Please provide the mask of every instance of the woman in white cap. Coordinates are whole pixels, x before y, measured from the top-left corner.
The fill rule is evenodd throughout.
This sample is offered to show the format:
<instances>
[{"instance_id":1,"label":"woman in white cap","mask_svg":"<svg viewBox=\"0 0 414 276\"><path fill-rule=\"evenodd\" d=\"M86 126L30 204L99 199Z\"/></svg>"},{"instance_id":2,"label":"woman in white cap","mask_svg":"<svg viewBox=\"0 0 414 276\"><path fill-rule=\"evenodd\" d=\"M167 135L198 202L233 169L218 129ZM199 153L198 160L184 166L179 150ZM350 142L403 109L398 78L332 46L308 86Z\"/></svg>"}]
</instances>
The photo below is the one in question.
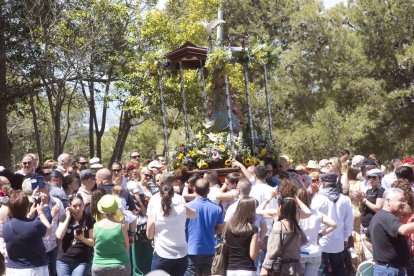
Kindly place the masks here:
<instances>
[{"instance_id":1,"label":"woman in white cap","mask_svg":"<svg viewBox=\"0 0 414 276\"><path fill-rule=\"evenodd\" d=\"M370 188L364 193L362 192L357 195L357 199L360 201L361 221L361 240L363 240L364 234L366 229L369 225L373 216L374 216L377 211L381 210L384 202L383 195L385 190L381 186L381 180L383 176L383 172L379 169L371 169L366 173L366 177L368 181ZM364 241L363 246L365 257L368 260L372 258L372 252L366 248Z\"/></svg>"},{"instance_id":2,"label":"woman in white cap","mask_svg":"<svg viewBox=\"0 0 414 276\"><path fill-rule=\"evenodd\" d=\"M93 232L95 240L95 252L92 265L92 276L111 276L113 275L124 276L130 275L130 262L127 250L129 249L129 243L127 229L127 225L123 223L123 217L117 199L112 195L104 195L99 201L97 205L99 212L103 214L105 218L97 222L94 226Z\"/></svg>"}]
</instances>

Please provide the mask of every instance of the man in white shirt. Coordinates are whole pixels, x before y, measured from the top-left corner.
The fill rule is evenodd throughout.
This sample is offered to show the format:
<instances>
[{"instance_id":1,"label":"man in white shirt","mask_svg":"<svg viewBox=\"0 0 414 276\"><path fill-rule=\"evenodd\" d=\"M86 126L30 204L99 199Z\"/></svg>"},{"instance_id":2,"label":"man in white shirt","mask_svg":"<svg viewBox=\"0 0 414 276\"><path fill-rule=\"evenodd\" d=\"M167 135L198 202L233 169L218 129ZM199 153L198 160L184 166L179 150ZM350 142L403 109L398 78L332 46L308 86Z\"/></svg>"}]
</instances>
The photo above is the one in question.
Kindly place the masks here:
<instances>
[{"instance_id":1,"label":"man in white shirt","mask_svg":"<svg viewBox=\"0 0 414 276\"><path fill-rule=\"evenodd\" d=\"M24 176L25 176L29 174L34 173L33 159L31 155L29 154L25 154L22 160L22 169L16 172L16 174L20 174Z\"/></svg>"},{"instance_id":2,"label":"man in white shirt","mask_svg":"<svg viewBox=\"0 0 414 276\"><path fill-rule=\"evenodd\" d=\"M217 194L220 193L220 187L218 183L218 175L216 171L212 170L210 170L205 173L203 178L207 180L209 184L210 188L207 198L211 200L213 202L217 204L221 203L219 202L221 201L217 199Z\"/></svg>"},{"instance_id":3,"label":"man in white shirt","mask_svg":"<svg viewBox=\"0 0 414 276\"><path fill-rule=\"evenodd\" d=\"M252 186L251 191L249 195L257 200L259 206L263 202L272 197L273 193L275 192L275 188L269 186L266 182L266 178L268 173L264 165L259 165L255 167L254 172L256 176L256 185ZM268 238L270 234L272 227L273 219L265 219L267 228L266 236L263 240L264 248L266 248ZM264 259L266 253L266 249L260 249L259 256L258 267L260 267ZM274 198L269 202L269 208L277 208L277 203Z\"/></svg>"},{"instance_id":4,"label":"man in white shirt","mask_svg":"<svg viewBox=\"0 0 414 276\"><path fill-rule=\"evenodd\" d=\"M323 188L316 194L312 200L311 209L318 211L325 214L336 222L337 228L331 233L325 236L317 236L320 238L319 243L322 249L322 260L318 275L329 275L329 264L332 270L332 275L345 276L345 270L343 266L344 258L344 251L349 237L352 233L354 221L354 217L352 211L352 207L350 198L340 193L337 184L337 175L333 173L324 173L321 177Z\"/></svg>"},{"instance_id":5,"label":"man in white shirt","mask_svg":"<svg viewBox=\"0 0 414 276\"><path fill-rule=\"evenodd\" d=\"M225 223L229 221L234 215L236 211L240 198L244 198L249 197L249 195L251 191L252 186L251 182L247 179L246 178L242 178L238 183L236 188L239 195L239 199L228 207L224 220ZM267 228L265 219L259 216L256 216L256 220L255 223L259 230L260 228L260 233L259 237L260 241L263 241L266 235Z\"/></svg>"},{"instance_id":6,"label":"man in white shirt","mask_svg":"<svg viewBox=\"0 0 414 276\"><path fill-rule=\"evenodd\" d=\"M382 178L381 185L384 189L386 189L390 188L393 182L397 180L397 176L395 172L397 168L401 167L402 165L402 164L401 160L397 159L393 159L391 162L391 167L392 171L391 172L387 174Z\"/></svg>"}]
</instances>

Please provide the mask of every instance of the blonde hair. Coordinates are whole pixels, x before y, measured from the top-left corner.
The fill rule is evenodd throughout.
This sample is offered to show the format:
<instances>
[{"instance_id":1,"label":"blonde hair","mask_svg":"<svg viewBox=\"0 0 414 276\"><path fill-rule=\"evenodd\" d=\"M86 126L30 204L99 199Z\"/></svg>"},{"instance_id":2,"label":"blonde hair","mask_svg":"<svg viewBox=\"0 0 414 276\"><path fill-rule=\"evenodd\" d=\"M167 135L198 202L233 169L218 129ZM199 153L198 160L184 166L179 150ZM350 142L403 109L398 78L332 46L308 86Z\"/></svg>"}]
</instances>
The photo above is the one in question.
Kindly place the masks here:
<instances>
[{"instance_id":1,"label":"blonde hair","mask_svg":"<svg viewBox=\"0 0 414 276\"><path fill-rule=\"evenodd\" d=\"M330 162L332 166L335 170L336 173L341 173L342 171L342 164L339 158L337 157L331 157L328 162Z\"/></svg>"}]
</instances>

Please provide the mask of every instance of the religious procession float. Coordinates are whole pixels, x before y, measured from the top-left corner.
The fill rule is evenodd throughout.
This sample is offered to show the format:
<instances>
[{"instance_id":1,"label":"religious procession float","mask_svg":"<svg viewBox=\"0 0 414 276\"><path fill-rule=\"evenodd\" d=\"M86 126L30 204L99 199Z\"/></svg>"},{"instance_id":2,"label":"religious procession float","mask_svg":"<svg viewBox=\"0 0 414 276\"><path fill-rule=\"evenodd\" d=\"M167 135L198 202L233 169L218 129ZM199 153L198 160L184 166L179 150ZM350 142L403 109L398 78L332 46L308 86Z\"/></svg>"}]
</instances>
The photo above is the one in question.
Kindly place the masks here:
<instances>
[{"instance_id":1,"label":"religious procession float","mask_svg":"<svg viewBox=\"0 0 414 276\"><path fill-rule=\"evenodd\" d=\"M165 109L162 78L159 78L159 86L166 158L173 169L184 167L201 172L210 169L216 169L221 176L237 169L232 169L232 159L243 163L246 167L256 164L268 158L276 158L278 154L277 146L273 138L271 105L268 81L268 68L276 63L280 46L274 44L270 45L258 44L250 49L244 46L230 47L212 47L211 42L209 47L199 47L187 41L184 45L166 54L167 62L164 66L173 74L178 74L180 81L180 88L185 136L185 140L176 145L169 145L165 114ZM186 87L183 75L186 70L196 70L200 77L200 83L199 88L202 92L204 121L199 127L189 126L188 110L187 99ZM252 103L260 93L266 103L266 110L253 110ZM260 91L252 91L251 75L260 78Z\"/></svg>"}]
</instances>

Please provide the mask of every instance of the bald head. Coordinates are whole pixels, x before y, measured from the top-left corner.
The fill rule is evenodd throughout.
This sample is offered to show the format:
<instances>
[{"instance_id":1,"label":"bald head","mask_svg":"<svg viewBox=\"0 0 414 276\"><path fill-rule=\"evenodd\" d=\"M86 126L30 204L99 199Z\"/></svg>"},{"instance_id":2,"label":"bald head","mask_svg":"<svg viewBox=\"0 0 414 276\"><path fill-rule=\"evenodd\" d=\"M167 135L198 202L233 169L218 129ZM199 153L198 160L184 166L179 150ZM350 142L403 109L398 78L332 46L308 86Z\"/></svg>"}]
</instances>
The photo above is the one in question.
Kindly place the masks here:
<instances>
[{"instance_id":1,"label":"bald head","mask_svg":"<svg viewBox=\"0 0 414 276\"><path fill-rule=\"evenodd\" d=\"M4 185L11 185L9 179L4 176L0 176L0 187Z\"/></svg>"},{"instance_id":2,"label":"bald head","mask_svg":"<svg viewBox=\"0 0 414 276\"><path fill-rule=\"evenodd\" d=\"M195 184L195 193L199 196L204 198L207 197L210 188L208 180L207 180L203 178L202 179L198 179Z\"/></svg>"},{"instance_id":3,"label":"bald head","mask_svg":"<svg viewBox=\"0 0 414 276\"><path fill-rule=\"evenodd\" d=\"M110 170L106 168L101 168L103 169L98 170L96 174L96 183L99 185L107 184L112 182L112 174Z\"/></svg>"}]
</instances>

